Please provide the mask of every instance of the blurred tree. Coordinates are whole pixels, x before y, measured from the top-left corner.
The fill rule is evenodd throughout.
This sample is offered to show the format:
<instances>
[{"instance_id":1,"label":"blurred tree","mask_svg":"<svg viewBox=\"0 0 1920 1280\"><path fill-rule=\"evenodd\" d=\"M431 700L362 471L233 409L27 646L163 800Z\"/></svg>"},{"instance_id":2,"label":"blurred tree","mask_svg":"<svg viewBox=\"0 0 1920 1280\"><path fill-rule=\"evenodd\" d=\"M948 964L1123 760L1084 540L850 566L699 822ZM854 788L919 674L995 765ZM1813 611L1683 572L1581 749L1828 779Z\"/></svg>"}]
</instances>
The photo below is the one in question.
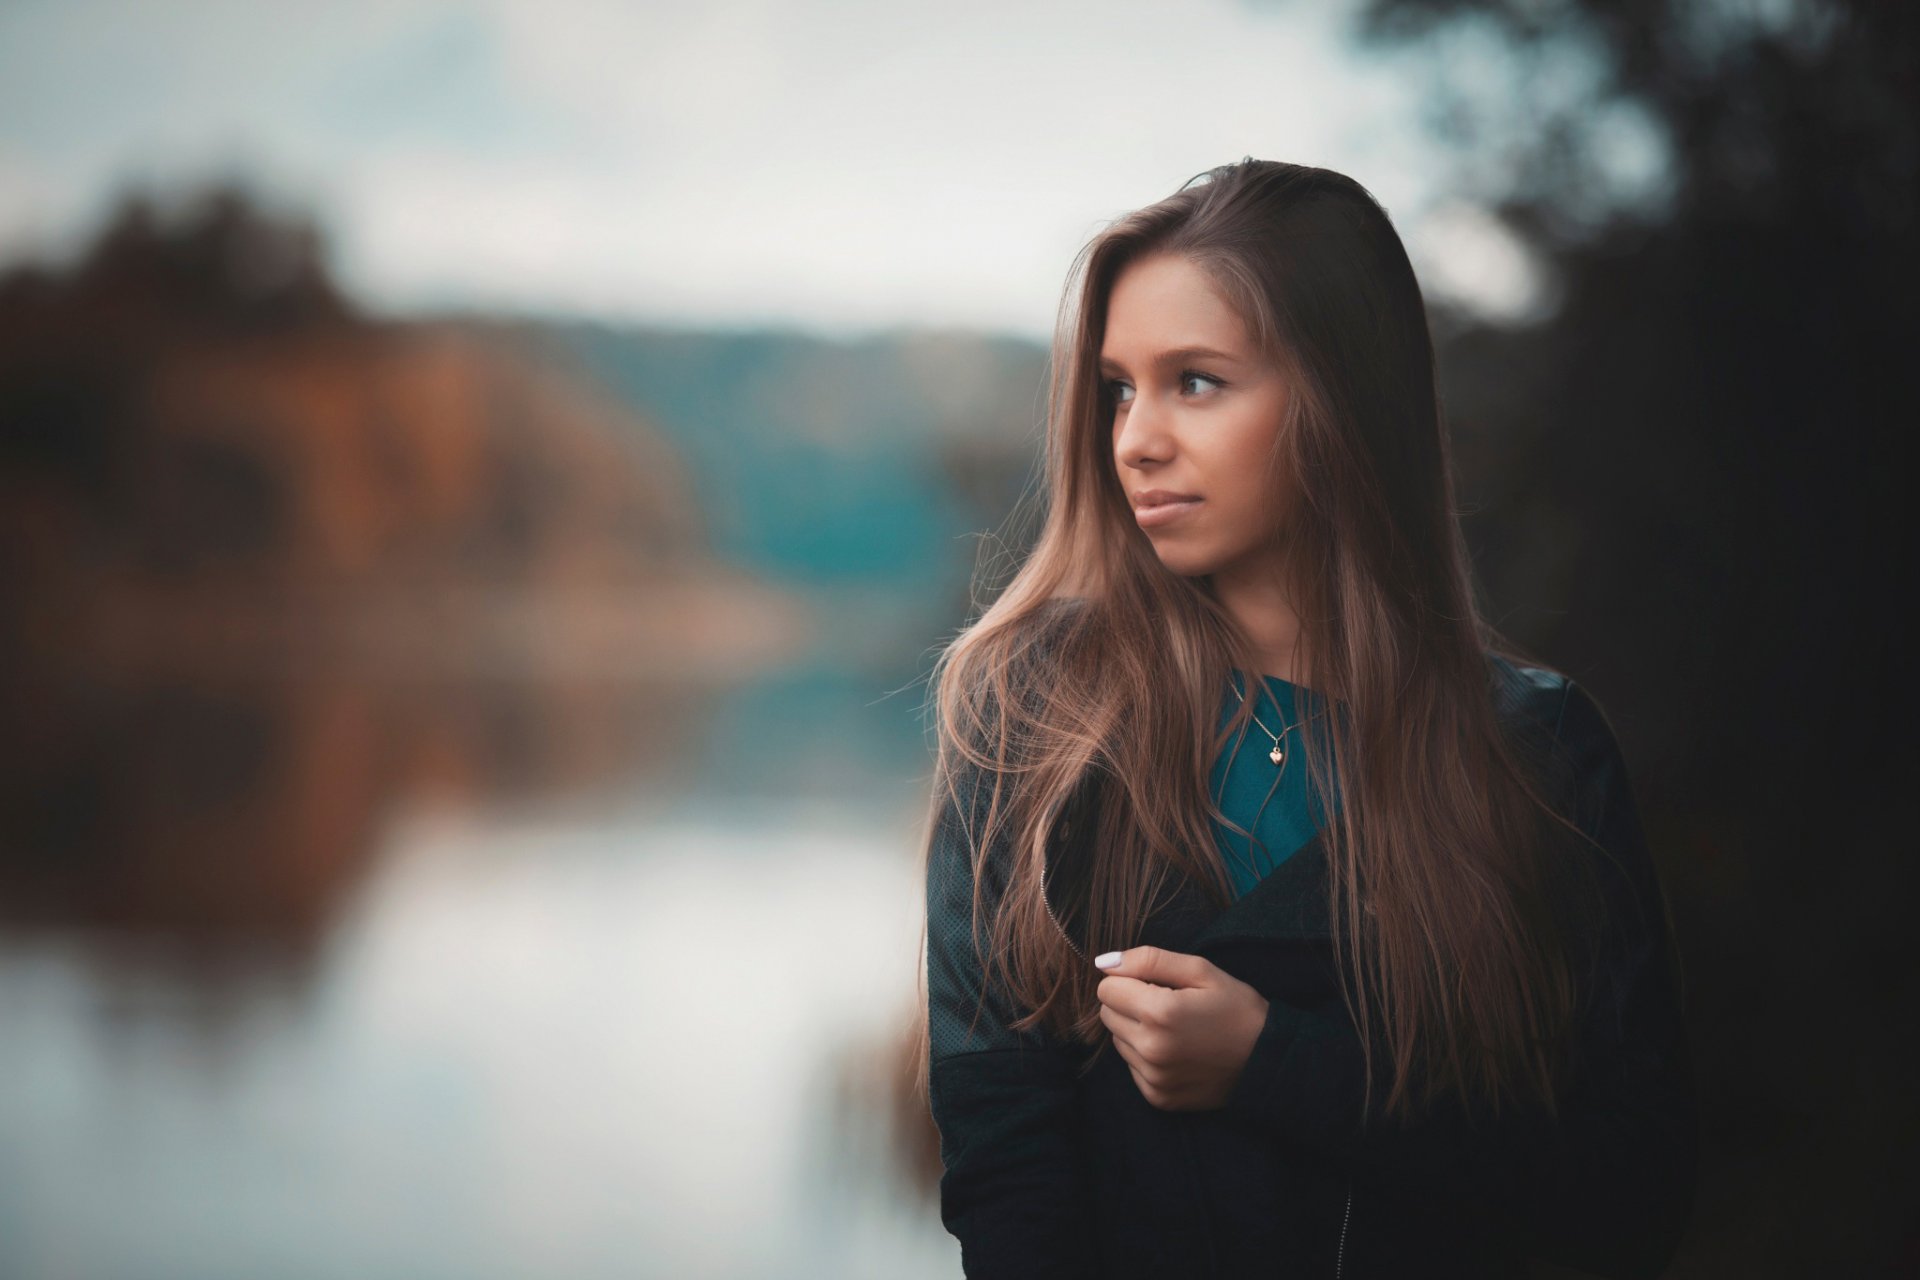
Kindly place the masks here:
<instances>
[{"instance_id":1,"label":"blurred tree","mask_svg":"<svg viewBox=\"0 0 1920 1280\"><path fill-rule=\"evenodd\" d=\"M535 347L516 327L473 320L377 320L357 312L330 283L313 224L267 210L244 191L224 187L168 205L134 194L74 263L0 271L0 932L26 923L162 937L212 955L275 946L302 960L314 954L382 844L391 817L422 801L472 805L604 788L607 794L698 767L689 743L713 691L792 658L807 621L794 600L713 557L679 451L646 417Z\"/></svg>"}]
</instances>

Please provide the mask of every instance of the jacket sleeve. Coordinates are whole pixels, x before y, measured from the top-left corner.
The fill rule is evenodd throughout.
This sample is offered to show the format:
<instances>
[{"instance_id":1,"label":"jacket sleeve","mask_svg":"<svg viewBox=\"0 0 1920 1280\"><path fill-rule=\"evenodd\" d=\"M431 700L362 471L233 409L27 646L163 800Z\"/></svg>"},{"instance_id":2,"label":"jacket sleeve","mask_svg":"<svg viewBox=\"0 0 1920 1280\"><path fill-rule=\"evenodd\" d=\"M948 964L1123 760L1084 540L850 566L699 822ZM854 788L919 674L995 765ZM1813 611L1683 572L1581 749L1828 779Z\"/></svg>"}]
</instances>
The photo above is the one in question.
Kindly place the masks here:
<instances>
[{"instance_id":1,"label":"jacket sleeve","mask_svg":"<svg viewBox=\"0 0 1920 1280\"><path fill-rule=\"evenodd\" d=\"M1692 1208L1698 1139L1692 1072L1660 893L1617 742L1589 695L1568 683L1560 699L1555 748L1571 772L1578 824L1610 856L1600 860L1608 914L1594 983L1578 1031L1581 1071L1555 1122L1539 1110L1508 1109L1496 1121L1458 1107L1437 1110L1413 1124L1360 1123L1363 1073L1360 1039L1351 1024L1312 1016L1276 1001L1226 1107L1278 1139L1319 1151L1343 1165L1415 1195L1447 1202L1457 1217L1548 1261L1612 1277L1656 1277L1675 1252Z\"/></svg>"},{"instance_id":2,"label":"jacket sleeve","mask_svg":"<svg viewBox=\"0 0 1920 1280\"><path fill-rule=\"evenodd\" d=\"M975 945L971 899L973 871L969 830L978 832L985 805L975 802L978 774L969 774L956 789L973 810L963 822L961 808L949 801L937 816L929 849L927 873L927 979L930 1046L929 1101L941 1141L940 1207L943 1224L961 1243L964 1274L970 1277L1088 1277L1097 1254L1089 1224L1087 1189L1075 1127L1076 1087L1075 1057L1066 1047L1035 1031L1012 1029L1016 1006L997 986L989 987ZM986 907L990 910L1004 883L1005 842L997 840L987 860Z\"/></svg>"}]
</instances>

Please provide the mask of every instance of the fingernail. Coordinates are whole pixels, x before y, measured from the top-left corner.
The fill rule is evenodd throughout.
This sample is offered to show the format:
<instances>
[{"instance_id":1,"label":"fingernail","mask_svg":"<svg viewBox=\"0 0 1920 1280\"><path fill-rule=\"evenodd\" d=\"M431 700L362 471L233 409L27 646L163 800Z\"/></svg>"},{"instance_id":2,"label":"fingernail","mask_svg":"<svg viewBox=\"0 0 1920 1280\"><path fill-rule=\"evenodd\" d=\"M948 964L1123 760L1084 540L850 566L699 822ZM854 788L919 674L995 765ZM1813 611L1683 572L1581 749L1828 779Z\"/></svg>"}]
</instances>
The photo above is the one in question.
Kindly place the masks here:
<instances>
[{"instance_id":1,"label":"fingernail","mask_svg":"<svg viewBox=\"0 0 1920 1280\"><path fill-rule=\"evenodd\" d=\"M1123 954L1119 951L1111 951L1094 957L1094 964L1098 967L1104 969L1110 969L1120 965Z\"/></svg>"}]
</instances>

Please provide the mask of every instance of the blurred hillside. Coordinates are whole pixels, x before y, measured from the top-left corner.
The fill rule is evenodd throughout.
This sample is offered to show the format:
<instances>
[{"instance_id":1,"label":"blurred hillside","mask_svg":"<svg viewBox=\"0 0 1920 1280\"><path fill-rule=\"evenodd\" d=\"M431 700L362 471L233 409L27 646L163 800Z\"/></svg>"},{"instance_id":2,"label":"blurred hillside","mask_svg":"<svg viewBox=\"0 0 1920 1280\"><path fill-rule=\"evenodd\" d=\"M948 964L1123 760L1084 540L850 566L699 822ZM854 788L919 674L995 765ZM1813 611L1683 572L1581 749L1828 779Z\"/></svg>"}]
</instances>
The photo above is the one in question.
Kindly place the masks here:
<instances>
[{"instance_id":1,"label":"blurred hillside","mask_svg":"<svg viewBox=\"0 0 1920 1280\"><path fill-rule=\"evenodd\" d=\"M913 333L846 342L782 332L699 333L556 324L551 330L603 384L649 410L693 461L717 544L741 562L783 577L827 584L858 579L910 590L923 589L928 567L950 557L941 544L955 533L998 522L1035 464L1044 413L1045 351L1033 343L988 335Z\"/></svg>"},{"instance_id":2,"label":"blurred hillside","mask_svg":"<svg viewBox=\"0 0 1920 1280\"><path fill-rule=\"evenodd\" d=\"M0 920L171 937L201 951L260 944L301 955L317 944L377 853L392 819L412 809L551 799L697 775L697 745L722 691L793 658L812 626L804 602L715 555L680 452L643 414L503 336L456 323L376 321L360 314L330 285L313 228L221 189L161 210L132 198L81 259L62 268L19 266L0 278L0 910Z\"/></svg>"},{"instance_id":3,"label":"blurred hillside","mask_svg":"<svg viewBox=\"0 0 1920 1280\"><path fill-rule=\"evenodd\" d=\"M16 602L14 641L58 652L113 646L117 661L154 661L169 644L259 643L264 648L387 645L372 661L448 663L450 631L477 662L498 648L552 642L616 647L593 660L670 664L768 660L751 648L740 607L777 608L774 598L711 554L680 455L640 414L513 346L457 325L376 323L355 315L327 281L311 227L273 220L235 191L215 191L163 223L146 201L130 200L85 258L61 274L21 267L0 281L0 580ZM570 614L564 628L532 619Z\"/></svg>"}]
</instances>

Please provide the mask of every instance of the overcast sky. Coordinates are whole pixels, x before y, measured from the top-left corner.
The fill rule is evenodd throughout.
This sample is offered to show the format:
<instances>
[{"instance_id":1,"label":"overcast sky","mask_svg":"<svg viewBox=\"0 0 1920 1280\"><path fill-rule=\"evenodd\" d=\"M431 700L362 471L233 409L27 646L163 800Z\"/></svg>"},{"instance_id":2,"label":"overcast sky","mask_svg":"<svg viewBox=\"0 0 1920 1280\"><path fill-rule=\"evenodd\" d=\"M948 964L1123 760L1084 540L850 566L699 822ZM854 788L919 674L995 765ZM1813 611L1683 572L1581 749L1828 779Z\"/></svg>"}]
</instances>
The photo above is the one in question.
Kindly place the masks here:
<instances>
[{"instance_id":1,"label":"overcast sky","mask_svg":"<svg viewBox=\"0 0 1920 1280\"><path fill-rule=\"evenodd\" d=\"M391 310L477 305L698 325L782 322L845 333L895 324L974 326L1045 335L1073 254L1108 218L1169 193L1194 173L1246 154L1332 166L1360 179L1394 215L1430 294L1461 298L1495 314L1526 308L1535 287L1523 257L1447 190L1448 158L1420 127L1422 76L1346 42L1347 0L908 4L893 0L782 4L751 0L669 5L623 0L330 0L293 6L261 0L3 0L0 4L0 260L69 252L124 185L242 173L276 201L313 211L329 234L337 269L355 294Z\"/></svg>"}]
</instances>

